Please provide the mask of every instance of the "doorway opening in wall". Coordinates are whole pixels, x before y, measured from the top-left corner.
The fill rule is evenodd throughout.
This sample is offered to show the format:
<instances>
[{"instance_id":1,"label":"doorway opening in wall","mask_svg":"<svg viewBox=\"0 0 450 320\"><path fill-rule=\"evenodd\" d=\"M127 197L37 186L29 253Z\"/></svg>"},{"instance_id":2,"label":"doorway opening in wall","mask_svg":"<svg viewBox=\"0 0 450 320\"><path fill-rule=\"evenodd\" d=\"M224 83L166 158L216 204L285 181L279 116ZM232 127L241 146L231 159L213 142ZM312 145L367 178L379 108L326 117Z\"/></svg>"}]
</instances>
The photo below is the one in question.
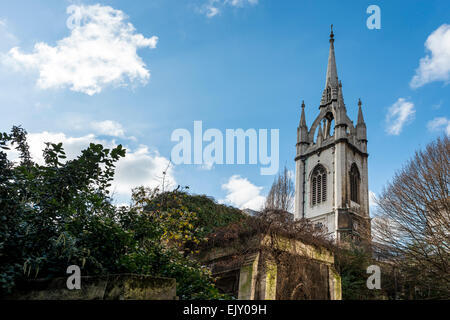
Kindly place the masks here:
<instances>
[{"instance_id":1,"label":"doorway opening in wall","mask_svg":"<svg viewBox=\"0 0 450 320\"><path fill-rule=\"evenodd\" d=\"M218 274L214 276L217 277L215 284L218 289L220 293L227 294L237 299L238 297L239 292L239 288L240 268L235 270L228 271Z\"/></svg>"}]
</instances>

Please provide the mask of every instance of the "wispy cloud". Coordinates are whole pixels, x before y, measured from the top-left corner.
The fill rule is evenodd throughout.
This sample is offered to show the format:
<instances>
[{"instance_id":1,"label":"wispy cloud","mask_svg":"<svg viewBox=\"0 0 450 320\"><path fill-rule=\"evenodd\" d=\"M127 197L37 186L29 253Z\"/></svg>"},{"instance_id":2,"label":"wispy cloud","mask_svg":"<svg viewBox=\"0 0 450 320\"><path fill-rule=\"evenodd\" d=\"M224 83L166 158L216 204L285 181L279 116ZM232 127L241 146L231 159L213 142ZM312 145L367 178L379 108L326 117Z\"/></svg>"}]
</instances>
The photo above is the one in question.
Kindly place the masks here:
<instances>
[{"instance_id":1,"label":"wispy cloud","mask_svg":"<svg viewBox=\"0 0 450 320\"><path fill-rule=\"evenodd\" d=\"M9 29L7 22L7 20L3 18L0 18L0 38L3 40L5 40L13 42L17 42L17 38L16 37Z\"/></svg>"},{"instance_id":2,"label":"wispy cloud","mask_svg":"<svg viewBox=\"0 0 450 320\"><path fill-rule=\"evenodd\" d=\"M211 18L215 16L220 12L218 8L211 5L209 6L207 6L206 11L205 13L208 18Z\"/></svg>"},{"instance_id":3,"label":"wispy cloud","mask_svg":"<svg viewBox=\"0 0 450 320\"><path fill-rule=\"evenodd\" d=\"M246 4L254 5L258 4L258 0L226 0L223 2L232 6L238 7L242 7Z\"/></svg>"},{"instance_id":4,"label":"wispy cloud","mask_svg":"<svg viewBox=\"0 0 450 320\"><path fill-rule=\"evenodd\" d=\"M88 6L70 6L67 13L76 12L76 17L71 16L77 23L73 23L71 33L68 37L59 40L55 47L43 42L36 43L32 53L23 53L17 46L10 50L4 63L28 70L37 70L39 74L37 85L43 89L68 87L73 91L93 95L100 92L109 85L125 86L129 83L136 81L144 83L149 79L150 73L145 64L137 54L138 48L155 48L159 37L146 38L141 34L137 33L132 24L126 21L128 17L121 11L108 6L97 5Z\"/></svg>"},{"instance_id":5,"label":"wispy cloud","mask_svg":"<svg viewBox=\"0 0 450 320\"><path fill-rule=\"evenodd\" d=\"M241 8L247 5L254 5L258 4L258 0L208 0L203 6L200 11L204 14L209 18L211 18L220 14L223 9L228 6L228 7L232 7Z\"/></svg>"},{"instance_id":6,"label":"wispy cloud","mask_svg":"<svg viewBox=\"0 0 450 320\"><path fill-rule=\"evenodd\" d=\"M431 131L445 131L446 135L450 136L450 119L448 119L445 117L437 117L427 123L427 128Z\"/></svg>"},{"instance_id":7,"label":"wispy cloud","mask_svg":"<svg viewBox=\"0 0 450 320\"><path fill-rule=\"evenodd\" d=\"M444 101L442 100L440 100L439 103L437 103L433 105L432 104L432 109L437 110L441 108L443 104Z\"/></svg>"},{"instance_id":8,"label":"wispy cloud","mask_svg":"<svg viewBox=\"0 0 450 320\"><path fill-rule=\"evenodd\" d=\"M406 101L407 100L403 98L399 98L388 110L386 118L386 122L387 126L386 128L386 132L391 135L399 135L405 125L413 120L415 114L414 103Z\"/></svg>"},{"instance_id":9,"label":"wispy cloud","mask_svg":"<svg viewBox=\"0 0 450 320\"><path fill-rule=\"evenodd\" d=\"M101 135L105 135L115 137L124 137L125 135L125 131L122 125L119 123L115 121L109 120L105 120L103 121L94 121L90 123L90 127L97 133Z\"/></svg>"},{"instance_id":10,"label":"wispy cloud","mask_svg":"<svg viewBox=\"0 0 450 320\"><path fill-rule=\"evenodd\" d=\"M229 204L237 207L241 209L245 209L260 210L263 206L265 201L265 197L261 195L263 187L259 187L253 184L246 178L244 178L238 175L234 175L229 178L228 182L222 185L222 189L226 190L227 194L225 199L220 201L220 202Z\"/></svg>"},{"instance_id":11,"label":"wispy cloud","mask_svg":"<svg viewBox=\"0 0 450 320\"><path fill-rule=\"evenodd\" d=\"M415 74L410 83L411 88L417 88L434 81L445 81L447 84L450 79L450 24L443 24L428 37L425 43L425 47L430 53L420 60L420 64Z\"/></svg>"},{"instance_id":12,"label":"wispy cloud","mask_svg":"<svg viewBox=\"0 0 450 320\"><path fill-rule=\"evenodd\" d=\"M3 53L0 53L0 58L5 55L4 54L3 52L7 52L11 47L16 46L17 46L19 42L17 38L14 34L9 25L7 20L3 18L0 18L0 51Z\"/></svg>"},{"instance_id":13,"label":"wispy cloud","mask_svg":"<svg viewBox=\"0 0 450 320\"><path fill-rule=\"evenodd\" d=\"M85 114L81 114L72 112L66 114L61 117L59 121L64 124L59 130L68 130L80 132L85 133L92 133L96 135L109 138L113 137L132 140L136 141L136 137L127 135L127 131L122 124L117 121L113 120L94 120L91 115ZM39 107L43 108L46 106L41 106Z\"/></svg>"}]
</instances>

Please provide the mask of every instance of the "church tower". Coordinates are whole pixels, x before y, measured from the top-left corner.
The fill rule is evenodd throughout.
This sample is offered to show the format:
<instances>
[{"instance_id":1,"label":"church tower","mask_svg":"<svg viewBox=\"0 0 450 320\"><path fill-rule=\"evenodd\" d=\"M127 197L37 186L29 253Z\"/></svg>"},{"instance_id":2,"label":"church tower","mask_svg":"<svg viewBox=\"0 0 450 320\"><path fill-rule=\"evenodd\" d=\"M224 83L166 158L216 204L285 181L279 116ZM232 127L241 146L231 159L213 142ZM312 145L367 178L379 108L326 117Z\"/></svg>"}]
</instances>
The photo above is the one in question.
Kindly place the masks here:
<instances>
[{"instance_id":1,"label":"church tower","mask_svg":"<svg viewBox=\"0 0 450 320\"><path fill-rule=\"evenodd\" d=\"M350 238L357 240L368 237L370 233L369 200L368 195L368 162L366 127L363 116L362 107L362 102L358 100L358 117L356 127L348 116L343 96L342 84L338 78L335 56L333 30L331 29L329 54L325 85L319 107L319 113L309 130L306 122L304 101L301 107L301 116L297 133L296 158L295 219L307 218L317 227L324 227L337 242Z\"/></svg>"}]
</instances>

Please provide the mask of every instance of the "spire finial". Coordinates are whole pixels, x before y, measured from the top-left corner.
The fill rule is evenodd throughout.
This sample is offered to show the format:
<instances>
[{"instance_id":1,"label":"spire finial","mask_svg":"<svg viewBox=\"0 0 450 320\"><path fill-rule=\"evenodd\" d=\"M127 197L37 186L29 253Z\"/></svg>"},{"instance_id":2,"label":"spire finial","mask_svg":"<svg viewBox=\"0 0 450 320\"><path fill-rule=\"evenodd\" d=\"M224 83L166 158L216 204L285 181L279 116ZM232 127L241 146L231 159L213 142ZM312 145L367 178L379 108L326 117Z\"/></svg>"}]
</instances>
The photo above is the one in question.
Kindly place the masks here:
<instances>
[{"instance_id":1,"label":"spire finial","mask_svg":"<svg viewBox=\"0 0 450 320\"><path fill-rule=\"evenodd\" d=\"M334 40L333 25L331 25L330 44L330 45L327 70L326 76L326 80L325 91L330 85L332 89L337 89L339 85L338 82L337 70L336 65L334 47Z\"/></svg>"},{"instance_id":2,"label":"spire finial","mask_svg":"<svg viewBox=\"0 0 450 320\"><path fill-rule=\"evenodd\" d=\"M302 101L302 105L301 106L303 110L305 107L305 103L303 99Z\"/></svg>"},{"instance_id":3,"label":"spire finial","mask_svg":"<svg viewBox=\"0 0 450 320\"><path fill-rule=\"evenodd\" d=\"M358 106L361 107L362 105L361 99L359 98L358 102Z\"/></svg>"},{"instance_id":4,"label":"spire finial","mask_svg":"<svg viewBox=\"0 0 450 320\"><path fill-rule=\"evenodd\" d=\"M332 23L331 25L331 29L330 38L330 42L333 42L334 40L333 25Z\"/></svg>"}]
</instances>

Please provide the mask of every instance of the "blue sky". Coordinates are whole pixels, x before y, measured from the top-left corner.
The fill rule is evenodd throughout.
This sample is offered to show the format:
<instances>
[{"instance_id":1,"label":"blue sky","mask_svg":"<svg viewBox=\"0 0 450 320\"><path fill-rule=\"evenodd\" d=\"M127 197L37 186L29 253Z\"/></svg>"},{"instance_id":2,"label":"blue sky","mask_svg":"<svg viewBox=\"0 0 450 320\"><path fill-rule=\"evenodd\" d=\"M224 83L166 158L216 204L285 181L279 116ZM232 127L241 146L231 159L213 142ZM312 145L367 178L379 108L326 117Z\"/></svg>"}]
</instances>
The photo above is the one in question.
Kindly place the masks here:
<instances>
[{"instance_id":1,"label":"blue sky","mask_svg":"<svg viewBox=\"0 0 450 320\"><path fill-rule=\"evenodd\" d=\"M73 155L91 140L110 145L121 142L129 149L129 157L118 169L116 196L118 202L126 202L129 187L141 183L153 185L165 166L175 143L169 140L174 129L185 128L192 132L194 120L202 120L204 129L280 129L280 165L294 170L296 131L300 116L301 101L305 99L307 120L309 126L316 116L325 80L330 24L334 24L337 67L349 116L356 121L358 97L362 99L368 135L369 167L369 189L376 194L414 152L439 135L450 134L450 92L448 85L450 74L450 1L311 1L243 0L55 1L18 1L0 1L0 131L7 131L14 125L22 125L30 134L33 152L37 153L44 140L62 140ZM274 177L260 175L260 165L215 165L211 168L193 165L177 165L170 170L170 179L174 184L189 185L192 192L206 194L240 207L253 207L262 202L269 189ZM75 36L67 24L67 8L72 5L79 6L85 16L98 18L106 35L95 44L87 29ZM366 25L368 5L379 5L381 12L381 30L369 30ZM107 50L115 47L114 36L125 29L122 50ZM89 68L91 55L104 60L103 69ZM68 49L62 59L51 56L65 44ZM116 24L103 23L109 18L108 13L120 14ZM86 72L76 70L80 60Z\"/></svg>"}]
</instances>

